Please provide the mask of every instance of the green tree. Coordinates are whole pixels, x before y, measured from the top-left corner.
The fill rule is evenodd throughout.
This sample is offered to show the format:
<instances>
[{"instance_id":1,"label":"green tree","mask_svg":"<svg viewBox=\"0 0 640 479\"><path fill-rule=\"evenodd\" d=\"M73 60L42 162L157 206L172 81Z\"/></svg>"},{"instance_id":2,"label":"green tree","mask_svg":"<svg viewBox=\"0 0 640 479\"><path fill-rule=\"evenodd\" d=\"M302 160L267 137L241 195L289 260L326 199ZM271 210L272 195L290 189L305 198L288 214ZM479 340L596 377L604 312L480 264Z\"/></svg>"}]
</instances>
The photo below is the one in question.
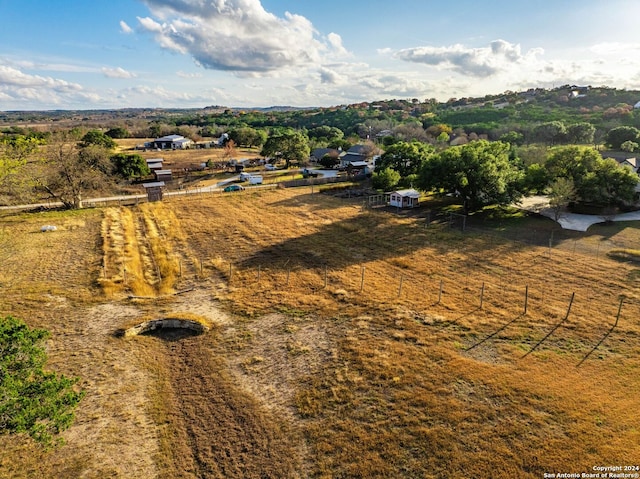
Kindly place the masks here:
<instances>
[{"instance_id":1,"label":"green tree","mask_svg":"<svg viewBox=\"0 0 640 479\"><path fill-rule=\"evenodd\" d=\"M110 158L114 168L114 173L126 179L145 176L150 174L151 172L144 158L138 154L131 154L119 153Z\"/></svg>"},{"instance_id":2,"label":"green tree","mask_svg":"<svg viewBox=\"0 0 640 479\"><path fill-rule=\"evenodd\" d=\"M508 132L501 135L499 139L500 141L511 144L511 145L520 146L524 144L524 135L519 132L512 130Z\"/></svg>"},{"instance_id":3,"label":"green tree","mask_svg":"<svg viewBox=\"0 0 640 479\"><path fill-rule=\"evenodd\" d=\"M339 162L339 160L337 156L328 154L326 154L319 160L319 164L325 168L330 169L334 168Z\"/></svg>"},{"instance_id":4,"label":"green tree","mask_svg":"<svg viewBox=\"0 0 640 479\"><path fill-rule=\"evenodd\" d=\"M562 177L570 179L573 183L578 195L581 196L582 186L588 173L594 170L596 161L601 158L600 153L593 148L581 146L563 146L553 148L549 154L545 166L549 173L551 179Z\"/></svg>"},{"instance_id":5,"label":"green tree","mask_svg":"<svg viewBox=\"0 0 640 479\"><path fill-rule=\"evenodd\" d=\"M244 146L248 147L261 146L265 143L267 136L266 131L248 127L242 127L230 130L229 132L229 138L233 140L235 144L241 147Z\"/></svg>"},{"instance_id":6,"label":"green tree","mask_svg":"<svg viewBox=\"0 0 640 479\"><path fill-rule=\"evenodd\" d=\"M549 182L549 174L547 169L542 165L538 163L533 163L526 167L523 180L523 192L527 192L540 193L544 191Z\"/></svg>"},{"instance_id":7,"label":"green tree","mask_svg":"<svg viewBox=\"0 0 640 479\"><path fill-rule=\"evenodd\" d=\"M23 321L11 316L0 317L0 434L16 434L25 433L41 444L49 446L62 440L54 441L56 436L71 425L74 419L74 412L84 393L76 389L77 380L43 370L47 357L42 344L50 334L46 330L30 329Z\"/></svg>"},{"instance_id":8,"label":"green tree","mask_svg":"<svg viewBox=\"0 0 640 479\"><path fill-rule=\"evenodd\" d=\"M384 191L390 191L394 189L399 183L401 179L401 174L391 168L388 167L380 170L376 170L373 174L372 179L372 184L373 188Z\"/></svg>"},{"instance_id":9,"label":"green tree","mask_svg":"<svg viewBox=\"0 0 640 479\"><path fill-rule=\"evenodd\" d=\"M613 149L620 149L622 144L628 141L640 143L640 130L634 127L628 126L622 126L611 129L607 132L605 139L607 145Z\"/></svg>"},{"instance_id":10,"label":"green tree","mask_svg":"<svg viewBox=\"0 0 640 479\"><path fill-rule=\"evenodd\" d=\"M105 132L105 135L113 139L117 139L130 138L131 136L130 132L125 128L123 127L114 127Z\"/></svg>"},{"instance_id":11,"label":"green tree","mask_svg":"<svg viewBox=\"0 0 640 479\"><path fill-rule=\"evenodd\" d=\"M93 145L101 146L108 149L114 149L117 145L114 140L103 132L99 130L90 130L81 138L80 147L84 148Z\"/></svg>"},{"instance_id":12,"label":"green tree","mask_svg":"<svg viewBox=\"0 0 640 479\"><path fill-rule=\"evenodd\" d=\"M324 125L317 127L313 128L308 131L308 137L311 139L315 139L324 142L328 144L333 141L338 140L342 140L344 137L344 132L340 129L336 127Z\"/></svg>"},{"instance_id":13,"label":"green tree","mask_svg":"<svg viewBox=\"0 0 640 479\"><path fill-rule=\"evenodd\" d=\"M269 137L263 147L261 152L261 156L281 158L285 160L287 170L293 162L301 163L309 159L310 151L308 140L301 132L295 131L284 131L286 132L277 133Z\"/></svg>"},{"instance_id":14,"label":"green tree","mask_svg":"<svg viewBox=\"0 0 640 479\"><path fill-rule=\"evenodd\" d=\"M584 179L580 189L579 193L583 201L597 204L603 206L612 206L632 202L635 194L635 189L639 180L638 175L629 168L618 164L616 160L610 158L606 159L598 158L595 163L593 170L589 172Z\"/></svg>"},{"instance_id":15,"label":"green tree","mask_svg":"<svg viewBox=\"0 0 640 479\"><path fill-rule=\"evenodd\" d=\"M560 121L549 121L551 122L546 122L539 125L534 128L533 133L535 139L548 145L552 145L562 143L566 141L567 130L564 124Z\"/></svg>"},{"instance_id":16,"label":"green tree","mask_svg":"<svg viewBox=\"0 0 640 479\"><path fill-rule=\"evenodd\" d=\"M626 140L628 141L623 142L620 147L621 150L627 152L634 152L639 150L640 149L640 145L636 142L630 141Z\"/></svg>"},{"instance_id":17,"label":"green tree","mask_svg":"<svg viewBox=\"0 0 640 479\"><path fill-rule=\"evenodd\" d=\"M576 190L573 182L570 178L560 177L553 180L550 185L549 204L553 211L555 221L558 221L569 204L576 199Z\"/></svg>"},{"instance_id":18,"label":"green tree","mask_svg":"<svg viewBox=\"0 0 640 479\"><path fill-rule=\"evenodd\" d=\"M33 161L37 148L45 141L34 138L27 138L23 136L19 136L0 140L0 191L14 198L25 198L31 189L32 185L29 174L26 174L27 167L30 161Z\"/></svg>"},{"instance_id":19,"label":"green tree","mask_svg":"<svg viewBox=\"0 0 640 479\"><path fill-rule=\"evenodd\" d=\"M596 132L595 126L590 123L586 122L581 122L567 126L567 140L569 143L580 144L592 144L594 141L595 130Z\"/></svg>"},{"instance_id":20,"label":"green tree","mask_svg":"<svg viewBox=\"0 0 640 479\"><path fill-rule=\"evenodd\" d=\"M510 145L502 142L489 142L485 140L477 140L464 145L452 147L434 156L423 165L418 181L418 187L426 191L436 189L444 192L457 194L462 198L465 211L473 211L490 204L506 205L518 200L522 197L521 191L522 173L509 159Z\"/></svg>"},{"instance_id":21,"label":"green tree","mask_svg":"<svg viewBox=\"0 0 640 479\"><path fill-rule=\"evenodd\" d=\"M380 169L390 168L399 173L403 177L419 173L422 167L434 153L434 147L425 143L415 141L411 142L401 142L390 145L377 161L376 166Z\"/></svg>"}]
</instances>

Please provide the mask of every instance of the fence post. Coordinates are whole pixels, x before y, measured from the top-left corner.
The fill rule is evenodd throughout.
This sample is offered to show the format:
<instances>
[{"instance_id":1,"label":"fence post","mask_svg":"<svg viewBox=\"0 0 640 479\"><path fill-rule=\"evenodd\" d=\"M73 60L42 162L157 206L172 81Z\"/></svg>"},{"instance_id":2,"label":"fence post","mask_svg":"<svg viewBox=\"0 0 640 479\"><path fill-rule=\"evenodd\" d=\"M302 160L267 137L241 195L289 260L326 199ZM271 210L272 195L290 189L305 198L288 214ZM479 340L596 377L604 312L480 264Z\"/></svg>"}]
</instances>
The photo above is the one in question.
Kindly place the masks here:
<instances>
[{"instance_id":1,"label":"fence post","mask_svg":"<svg viewBox=\"0 0 640 479\"><path fill-rule=\"evenodd\" d=\"M401 296L403 283L403 279L404 275L402 273L400 276L400 280L398 294L398 298L402 297Z\"/></svg>"},{"instance_id":2,"label":"fence post","mask_svg":"<svg viewBox=\"0 0 640 479\"><path fill-rule=\"evenodd\" d=\"M441 278L439 288L439 292L437 304L438 304L442 301L441 300L443 289L443 281Z\"/></svg>"},{"instance_id":3,"label":"fence post","mask_svg":"<svg viewBox=\"0 0 640 479\"><path fill-rule=\"evenodd\" d=\"M324 288L327 288L328 281L328 277L327 273L328 268L325 264L324 277Z\"/></svg>"},{"instance_id":4,"label":"fence post","mask_svg":"<svg viewBox=\"0 0 640 479\"><path fill-rule=\"evenodd\" d=\"M480 298L480 309L484 308L483 307L483 300L485 287L485 283L483 282L481 287Z\"/></svg>"},{"instance_id":5,"label":"fence post","mask_svg":"<svg viewBox=\"0 0 640 479\"><path fill-rule=\"evenodd\" d=\"M229 283L231 282L232 276L232 264L233 263L229 262Z\"/></svg>"},{"instance_id":6,"label":"fence post","mask_svg":"<svg viewBox=\"0 0 640 479\"><path fill-rule=\"evenodd\" d=\"M289 285L290 273L291 269L290 266L287 270L286 283L286 285Z\"/></svg>"},{"instance_id":7,"label":"fence post","mask_svg":"<svg viewBox=\"0 0 640 479\"><path fill-rule=\"evenodd\" d=\"M182 262L183 261L179 260L179 277L182 278Z\"/></svg>"},{"instance_id":8,"label":"fence post","mask_svg":"<svg viewBox=\"0 0 640 479\"><path fill-rule=\"evenodd\" d=\"M524 312L525 316L527 314L528 304L528 295L529 289L528 285L526 285L525 290L525 295L524 308Z\"/></svg>"},{"instance_id":9,"label":"fence post","mask_svg":"<svg viewBox=\"0 0 640 479\"><path fill-rule=\"evenodd\" d=\"M620 316L623 303L624 299L624 297L621 297L618 310L617 312L615 324L614 324L613 328L617 327Z\"/></svg>"}]
</instances>

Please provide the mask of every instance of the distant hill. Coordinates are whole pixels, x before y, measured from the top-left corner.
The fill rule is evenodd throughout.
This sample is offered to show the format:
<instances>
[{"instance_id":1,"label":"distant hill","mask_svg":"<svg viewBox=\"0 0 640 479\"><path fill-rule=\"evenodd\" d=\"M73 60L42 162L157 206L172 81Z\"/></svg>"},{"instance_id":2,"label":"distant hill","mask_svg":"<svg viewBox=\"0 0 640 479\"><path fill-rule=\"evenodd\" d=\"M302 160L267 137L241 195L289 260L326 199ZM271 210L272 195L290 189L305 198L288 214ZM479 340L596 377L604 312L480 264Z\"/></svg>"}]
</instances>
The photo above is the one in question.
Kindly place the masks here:
<instances>
[{"instance_id":1,"label":"distant hill","mask_svg":"<svg viewBox=\"0 0 640 479\"><path fill-rule=\"evenodd\" d=\"M481 97L455 98L442 102L432 99L420 100L393 99L327 107L305 107L279 106L248 108L227 107L218 105L186 109L164 108L130 108L102 110L9 111L0 113L0 125L25 127L44 126L70 127L74 126L107 128L115 125L126 125L132 129L142 123L163 125L167 129L183 126L201 128L205 137L213 132L243 126L266 128L278 126L309 129L323 125L339 127L346 135L364 136L401 127L426 129L441 124L470 133L480 134L495 138L508 131L526 131L543 122L560 121L568 125L583 122L591 122L601 133L620 125L640 127L640 109L634 109L634 105L640 101L640 91L576 85L565 85L554 89L531 89L519 92L508 91L500 94Z\"/></svg>"}]
</instances>

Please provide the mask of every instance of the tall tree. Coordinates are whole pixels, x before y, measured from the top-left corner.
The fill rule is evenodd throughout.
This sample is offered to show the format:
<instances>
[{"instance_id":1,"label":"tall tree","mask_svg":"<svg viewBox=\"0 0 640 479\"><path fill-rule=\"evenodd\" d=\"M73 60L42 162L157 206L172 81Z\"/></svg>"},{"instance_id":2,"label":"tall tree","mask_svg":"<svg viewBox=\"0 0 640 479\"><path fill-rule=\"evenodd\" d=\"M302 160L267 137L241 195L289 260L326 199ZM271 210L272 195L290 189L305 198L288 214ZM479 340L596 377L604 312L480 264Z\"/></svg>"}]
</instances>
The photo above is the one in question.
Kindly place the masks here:
<instances>
[{"instance_id":1,"label":"tall tree","mask_svg":"<svg viewBox=\"0 0 640 479\"><path fill-rule=\"evenodd\" d=\"M551 178L555 178L562 177L570 179L573 183L579 196L581 196L582 186L588 172L593 171L597 160L602 158L600 153L593 148L580 146L560 146L552 149L548 156L545 166L548 171Z\"/></svg>"},{"instance_id":2,"label":"tall tree","mask_svg":"<svg viewBox=\"0 0 640 479\"><path fill-rule=\"evenodd\" d=\"M33 160L38 147L44 141L33 138L27 138L23 136L16 136L18 137L4 139L0 140L0 191L13 198L26 198L32 186L30 179L30 175L26 172L28 163Z\"/></svg>"},{"instance_id":3,"label":"tall tree","mask_svg":"<svg viewBox=\"0 0 640 479\"><path fill-rule=\"evenodd\" d=\"M520 189L523 174L509 159L510 145L502 142L489 142L485 140L477 140L464 145L449 148L434 156L426 162L421 171L418 181L418 186L425 191L434 189L455 194L462 198L465 211L473 211L490 204L506 205L518 200L523 196Z\"/></svg>"},{"instance_id":4,"label":"tall tree","mask_svg":"<svg viewBox=\"0 0 640 479\"><path fill-rule=\"evenodd\" d=\"M99 130L91 130L82 137L79 147L87 147L93 145L101 146L108 149L114 149L117 145L114 140L103 132Z\"/></svg>"},{"instance_id":5,"label":"tall tree","mask_svg":"<svg viewBox=\"0 0 640 479\"><path fill-rule=\"evenodd\" d=\"M558 221L569 204L576 199L577 194L572 180L570 178L560 177L552 181L550 186L549 203L554 213L554 217L555 221Z\"/></svg>"},{"instance_id":6,"label":"tall tree","mask_svg":"<svg viewBox=\"0 0 640 479\"><path fill-rule=\"evenodd\" d=\"M229 132L229 138L233 140L236 145L249 147L262 146L265 142L267 138L267 134L264 130L260 130L248 127L242 127L230 130Z\"/></svg>"},{"instance_id":7,"label":"tall tree","mask_svg":"<svg viewBox=\"0 0 640 479\"><path fill-rule=\"evenodd\" d=\"M390 168L396 171L403 177L419 173L422 167L434 153L434 147L425 143L415 141L411 142L406 142L400 141L389 146L376 163L376 168L383 169Z\"/></svg>"},{"instance_id":8,"label":"tall tree","mask_svg":"<svg viewBox=\"0 0 640 479\"><path fill-rule=\"evenodd\" d=\"M579 193L583 200L603 206L613 206L631 202L633 201L637 184L639 179L637 174L630 169L617 163L613 158L603 159L601 158L596 160L592 171L588 172L581 186Z\"/></svg>"},{"instance_id":9,"label":"tall tree","mask_svg":"<svg viewBox=\"0 0 640 479\"><path fill-rule=\"evenodd\" d=\"M630 126L622 126L611 129L607 134L605 139L610 148L619 149L624 142L629 141L633 142L640 143L640 130L634 127Z\"/></svg>"},{"instance_id":10,"label":"tall tree","mask_svg":"<svg viewBox=\"0 0 640 479\"><path fill-rule=\"evenodd\" d=\"M567 140L569 143L580 144L592 144L594 141L594 137L596 129L591 123L585 122L581 122L567 126Z\"/></svg>"},{"instance_id":11,"label":"tall tree","mask_svg":"<svg viewBox=\"0 0 640 479\"><path fill-rule=\"evenodd\" d=\"M292 161L299 163L306 161L309 157L310 151L308 140L301 132L295 131L287 131L270 135L262 149L261 155L267 157L275 157L285 159L287 170L290 166Z\"/></svg>"},{"instance_id":12,"label":"tall tree","mask_svg":"<svg viewBox=\"0 0 640 479\"><path fill-rule=\"evenodd\" d=\"M70 209L81 208L84 194L90 191L95 191L105 186L110 180L109 174L112 170L112 166L109 160L109 151L100 145L92 145L82 148L66 133L59 133L52 137L47 145L46 160L41 175L36 179L38 187L48 193L50 197L63 203L65 207Z\"/></svg>"},{"instance_id":13,"label":"tall tree","mask_svg":"<svg viewBox=\"0 0 640 479\"><path fill-rule=\"evenodd\" d=\"M534 128L533 133L535 139L548 145L555 145L566 141L567 130L565 125L560 121L550 121L539 125Z\"/></svg>"},{"instance_id":14,"label":"tall tree","mask_svg":"<svg viewBox=\"0 0 640 479\"><path fill-rule=\"evenodd\" d=\"M47 356L42 344L49 335L46 330L30 329L23 321L11 316L0 317L0 434L15 434L26 433L41 444L52 445L56 436L72 424L75 409L85 394L75 388L77 380L50 372L44 371Z\"/></svg>"},{"instance_id":15,"label":"tall tree","mask_svg":"<svg viewBox=\"0 0 640 479\"><path fill-rule=\"evenodd\" d=\"M137 154L132 155L124 153L119 153L110 158L114 168L114 173L126 179L145 176L150 174L150 170L145 160L141 155Z\"/></svg>"}]
</instances>

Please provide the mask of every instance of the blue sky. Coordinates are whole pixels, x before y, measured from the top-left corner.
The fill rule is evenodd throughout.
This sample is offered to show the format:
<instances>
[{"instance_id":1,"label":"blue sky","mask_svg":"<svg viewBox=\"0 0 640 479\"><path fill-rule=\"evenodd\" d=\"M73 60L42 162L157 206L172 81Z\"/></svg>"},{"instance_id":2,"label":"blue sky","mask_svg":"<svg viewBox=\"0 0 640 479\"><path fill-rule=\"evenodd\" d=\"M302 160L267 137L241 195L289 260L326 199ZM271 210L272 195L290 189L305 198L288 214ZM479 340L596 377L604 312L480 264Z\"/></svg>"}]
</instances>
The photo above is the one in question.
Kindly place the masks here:
<instances>
[{"instance_id":1,"label":"blue sky","mask_svg":"<svg viewBox=\"0 0 640 479\"><path fill-rule=\"evenodd\" d=\"M212 105L242 107L282 105L305 106L327 106L395 98L446 99L571 84L640 89L640 38L637 34L640 6L638 0L566 0L523 2L501 0L442 2L425 0L57 0L0 0L0 110L90 109L140 107L201 107Z\"/></svg>"}]
</instances>

